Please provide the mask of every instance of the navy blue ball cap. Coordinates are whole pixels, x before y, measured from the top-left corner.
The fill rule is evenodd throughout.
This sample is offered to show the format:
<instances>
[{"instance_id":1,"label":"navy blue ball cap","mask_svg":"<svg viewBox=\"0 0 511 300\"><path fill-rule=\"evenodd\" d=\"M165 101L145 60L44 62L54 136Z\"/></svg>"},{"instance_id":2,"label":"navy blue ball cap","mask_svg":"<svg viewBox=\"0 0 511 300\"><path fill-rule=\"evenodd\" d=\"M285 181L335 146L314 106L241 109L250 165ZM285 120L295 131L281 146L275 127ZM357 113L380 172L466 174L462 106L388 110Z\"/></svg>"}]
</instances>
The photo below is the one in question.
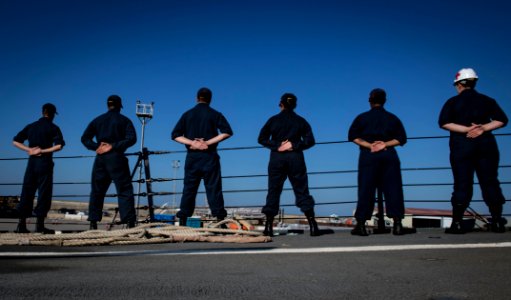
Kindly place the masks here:
<instances>
[{"instance_id":1,"label":"navy blue ball cap","mask_svg":"<svg viewBox=\"0 0 511 300\"><path fill-rule=\"evenodd\" d=\"M107 101L107 105L110 107L112 106L118 108L123 108L122 101L122 99L117 95L112 95L108 97Z\"/></svg>"},{"instance_id":2,"label":"navy blue ball cap","mask_svg":"<svg viewBox=\"0 0 511 300\"><path fill-rule=\"evenodd\" d=\"M54 104L50 103L47 103L42 106L42 112L45 113L45 112L50 115L53 115L58 114L57 111L56 106Z\"/></svg>"},{"instance_id":3,"label":"navy blue ball cap","mask_svg":"<svg viewBox=\"0 0 511 300\"><path fill-rule=\"evenodd\" d=\"M205 87L203 87L199 89L197 93L197 99L207 101L211 101L212 97L212 92L209 88Z\"/></svg>"}]
</instances>

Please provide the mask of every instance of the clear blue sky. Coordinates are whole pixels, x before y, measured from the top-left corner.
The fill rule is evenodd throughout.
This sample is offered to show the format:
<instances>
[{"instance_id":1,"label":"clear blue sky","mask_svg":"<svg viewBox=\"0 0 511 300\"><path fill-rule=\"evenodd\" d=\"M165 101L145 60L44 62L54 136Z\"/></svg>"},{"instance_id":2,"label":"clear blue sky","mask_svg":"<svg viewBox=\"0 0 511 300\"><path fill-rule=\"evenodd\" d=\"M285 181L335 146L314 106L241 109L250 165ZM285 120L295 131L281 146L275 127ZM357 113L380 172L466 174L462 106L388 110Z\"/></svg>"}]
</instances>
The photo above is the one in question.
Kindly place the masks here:
<instances>
[{"instance_id":1,"label":"clear blue sky","mask_svg":"<svg viewBox=\"0 0 511 300\"><path fill-rule=\"evenodd\" d=\"M386 88L389 98L386 108L400 117L410 137L446 135L437 125L438 114L445 100L456 94L451 82L458 69L472 66L480 76L478 90L495 98L511 117L509 70L511 63L511 28L508 17L511 6L509 1L346 1L151 1L108 1L0 0L0 96L3 112L0 133L0 157L23 157L23 153L12 146L12 137L28 123L39 118L42 104L49 102L56 104L59 114L54 121L62 128L67 145L57 156L93 155L81 145L80 137L88 122L106 110L106 98L111 94L119 94L124 100L124 113L132 119L140 135L140 123L134 114L136 99L155 103L155 115L147 127L145 145L151 150L183 150L183 146L170 140L170 132L181 114L193 106L197 89L205 85L213 90L213 107L224 113L234 129L234 136L220 147L256 146L258 131L267 119L278 111L278 99L285 92L294 92L298 97L297 112L310 122L318 142L346 140L348 128L356 115L368 109L367 96L372 87ZM358 150L354 144L317 145L305 153L309 171L353 170L357 168ZM448 166L448 140L411 141L399 151L403 168ZM223 175L265 174L270 151L265 149L221 152ZM90 180L92 158L74 160L64 159L56 160L55 181L85 182ZM451 187L409 187L404 189L406 199L450 199ZM404 183L452 182L450 171L403 172ZM172 177L171 160L184 160L184 154L151 156L152 177ZM356 201L356 189L312 190L317 202ZM1 161L0 182L22 182L26 161ZM356 184L356 174L310 176L312 187ZM265 193L226 193L226 205L264 204ZM224 180L224 190L266 188L266 178ZM89 185L56 185L54 194L89 194ZM354 205L318 206L320 214L351 214ZM511 137L499 138L502 164L511 164L510 150ZM0 186L1 194L19 194L20 186ZM154 191L173 191L173 183L155 183ZM510 169L501 169L501 181L511 181ZM293 203L292 193L283 193L282 203ZM155 198L157 204L173 201L171 196ZM511 193L510 185L503 185L508 200ZM483 213L488 212L483 205L473 205ZM139 151L139 142L130 151ZM482 199L476 188L475 199ZM177 177L184 176L182 166ZM508 127L499 133L511 132Z\"/></svg>"}]
</instances>

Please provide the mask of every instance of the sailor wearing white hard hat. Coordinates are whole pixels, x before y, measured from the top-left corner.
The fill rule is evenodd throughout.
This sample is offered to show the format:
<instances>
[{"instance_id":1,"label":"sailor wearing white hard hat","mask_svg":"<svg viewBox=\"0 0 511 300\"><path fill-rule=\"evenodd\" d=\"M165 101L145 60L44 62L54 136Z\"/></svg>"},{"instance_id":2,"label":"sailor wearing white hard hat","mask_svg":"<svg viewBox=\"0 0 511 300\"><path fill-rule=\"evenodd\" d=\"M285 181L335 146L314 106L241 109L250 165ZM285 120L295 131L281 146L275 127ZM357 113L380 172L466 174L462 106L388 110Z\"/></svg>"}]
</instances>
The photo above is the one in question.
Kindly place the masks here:
<instances>
[{"instance_id":1,"label":"sailor wearing white hard hat","mask_svg":"<svg viewBox=\"0 0 511 300\"><path fill-rule=\"evenodd\" d=\"M502 218L503 205L505 201L498 178L499 154L498 146L492 131L506 125L509 119L494 99L479 93L474 89L479 78L472 68L463 68L456 74L454 82L458 95L447 100L442 109L439 118L439 127L450 131L450 159L454 180L454 190L451 197L453 220L451 226L445 233L460 234L467 232L462 223L463 215L470 203L473 193L473 177L476 172L482 192L483 199L488 206L492 217L491 228L492 232L505 232L506 220Z\"/></svg>"}]
</instances>

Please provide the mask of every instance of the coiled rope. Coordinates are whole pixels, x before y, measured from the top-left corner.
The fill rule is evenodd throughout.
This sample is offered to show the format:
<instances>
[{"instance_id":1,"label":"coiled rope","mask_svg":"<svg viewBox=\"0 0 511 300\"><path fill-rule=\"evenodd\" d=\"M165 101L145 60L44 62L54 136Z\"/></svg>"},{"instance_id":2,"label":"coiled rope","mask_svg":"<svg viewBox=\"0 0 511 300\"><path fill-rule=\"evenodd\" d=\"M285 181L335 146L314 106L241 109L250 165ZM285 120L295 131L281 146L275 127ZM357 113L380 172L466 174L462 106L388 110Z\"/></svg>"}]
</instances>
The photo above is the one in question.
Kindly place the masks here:
<instances>
[{"instance_id":1,"label":"coiled rope","mask_svg":"<svg viewBox=\"0 0 511 300\"><path fill-rule=\"evenodd\" d=\"M209 227L201 228L195 228L170 225L166 223L156 223L144 224L133 228L110 231L98 230L91 230L78 233L67 233L46 235L39 233L6 233L0 234L0 245L49 246L91 246L114 245L129 245L186 242L205 242L228 243L263 243L272 241L271 237L264 236L259 232L244 230L240 228L251 228L247 222L240 220L240 222L232 219L227 219L217 223L213 224ZM222 224L233 223L238 229L229 229L219 228Z\"/></svg>"}]
</instances>

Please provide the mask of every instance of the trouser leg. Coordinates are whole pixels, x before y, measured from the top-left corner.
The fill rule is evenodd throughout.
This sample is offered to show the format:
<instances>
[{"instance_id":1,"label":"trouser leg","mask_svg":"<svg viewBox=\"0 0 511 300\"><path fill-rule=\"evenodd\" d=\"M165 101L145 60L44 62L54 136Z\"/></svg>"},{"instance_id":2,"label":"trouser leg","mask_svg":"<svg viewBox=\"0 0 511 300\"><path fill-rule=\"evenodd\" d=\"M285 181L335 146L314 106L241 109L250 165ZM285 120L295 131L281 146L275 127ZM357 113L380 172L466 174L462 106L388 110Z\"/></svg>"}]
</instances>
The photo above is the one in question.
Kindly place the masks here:
<instances>
[{"instance_id":1,"label":"trouser leg","mask_svg":"<svg viewBox=\"0 0 511 300\"><path fill-rule=\"evenodd\" d=\"M46 161L39 166L38 175L38 195L37 204L34 210L35 215L38 217L46 218L47 215L51 207L53 190L53 161Z\"/></svg>"},{"instance_id":2,"label":"trouser leg","mask_svg":"<svg viewBox=\"0 0 511 300\"><path fill-rule=\"evenodd\" d=\"M204 183L208 202L211 212L213 216L219 219L223 219L228 215L224 207L224 199L222 189L221 169L219 156L214 152L205 164L204 169Z\"/></svg>"},{"instance_id":3,"label":"trouser leg","mask_svg":"<svg viewBox=\"0 0 511 300\"><path fill-rule=\"evenodd\" d=\"M104 198L112 180L107 171L101 157L96 157L93 168L92 172L91 185L91 193L89 203L89 212L88 221L94 222L98 222L102 220L103 212Z\"/></svg>"},{"instance_id":4,"label":"trouser leg","mask_svg":"<svg viewBox=\"0 0 511 300\"><path fill-rule=\"evenodd\" d=\"M44 159L39 161L38 170L38 199L37 204L34 211L37 217L36 226L36 232L46 234L53 234L56 232L54 230L46 228L44 224L46 216L51 207L52 196L53 188L53 167L54 165L52 160Z\"/></svg>"},{"instance_id":5,"label":"trouser leg","mask_svg":"<svg viewBox=\"0 0 511 300\"><path fill-rule=\"evenodd\" d=\"M26 170L24 176L23 184L20 199L20 201L16 207L17 210L21 218L27 218L32 216L33 204L37 188L37 175L34 169L34 162L30 159L29 159Z\"/></svg>"},{"instance_id":6,"label":"trouser leg","mask_svg":"<svg viewBox=\"0 0 511 300\"><path fill-rule=\"evenodd\" d=\"M450 227L445 230L445 233L450 234L464 234L466 231L463 225L463 216L466 209L469 205L473 194L473 179L475 168L473 161L473 145L463 140L458 141L451 141L450 145L451 147L450 160L454 181L453 191L451 199L452 207L452 222Z\"/></svg>"},{"instance_id":7,"label":"trouser leg","mask_svg":"<svg viewBox=\"0 0 511 300\"><path fill-rule=\"evenodd\" d=\"M287 168L283 160L279 159L278 154L274 154L272 153L268 167L268 193L266 199L266 203L261 212L268 216L275 216L278 214L280 202L280 198L283 188L284 183L287 177Z\"/></svg>"},{"instance_id":8,"label":"trouser leg","mask_svg":"<svg viewBox=\"0 0 511 300\"><path fill-rule=\"evenodd\" d=\"M488 207L492 217L491 219L490 230L499 233L503 233L507 230L505 229L506 219L502 218L503 206L505 203L505 199L501 189L499 180L498 179L498 169L500 154L494 137L483 140L479 146L477 159L475 165L476 172L482 193L483 198Z\"/></svg>"},{"instance_id":9,"label":"trouser leg","mask_svg":"<svg viewBox=\"0 0 511 300\"><path fill-rule=\"evenodd\" d=\"M198 189L202 176L200 170L200 161L194 159L188 154L186 159L185 166L185 174L183 190L180 206L180 210L177 214L177 218L186 218L192 216L195 208L195 203Z\"/></svg>"},{"instance_id":10,"label":"trouser leg","mask_svg":"<svg viewBox=\"0 0 511 300\"><path fill-rule=\"evenodd\" d=\"M378 170L377 161L371 156L372 154L366 151L361 151L359 159L358 178L358 197L357 206L355 214L356 221L370 220L373 213L375 200L375 195L377 183L377 172Z\"/></svg>"},{"instance_id":11,"label":"trouser leg","mask_svg":"<svg viewBox=\"0 0 511 300\"><path fill-rule=\"evenodd\" d=\"M477 175L483 198L488 207L493 218L500 219L502 212L502 207L505 202L505 199L502 192L498 178L499 152L496 144L490 144L486 149L480 149L481 153L475 163L475 170Z\"/></svg>"},{"instance_id":12,"label":"trouser leg","mask_svg":"<svg viewBox=\"0 0 511 300\"><path fill-rule=\"evenodd\" d=\"M303 153L299 152L300 153L294 153L290 155L289 168L289 179L293 189L295 197L295 202L296 206L300 208L303 213L313 211L314 207L314 201L313 197L309 194L308 179L306 165L303 157Z\"/></svg>"},{"instance_id":13,"label":"trouser leg","mask_svg":"<svg viewBox=\"0 0 511 300\"><path fill-rule=\"evenodd\" d=\"M397 219L401 220L404 216L404 199L400 166L400 161L394 149L390 149L384 153L385 159L383 163L381 179L386 208L386 213L389 218Z\"/></svg>"},{"instance_id":14,"label":"trouser leg","mask_svg":"<svg viewBox=\"0 0 511 300\"><path fill-rule=\"evenodd\" d=\"M136 215L134 202L133 189L129 167L128 160L124 155L116 154L111 156L107 164L108 173L109 173L115 185L118 197L118 203L121 223L126 223L132 228L136 220Z\"/></svg>"},{"instance_id":15,"label":"trouser leg","mask_svg":"<svg viewBox=\"0 0 511 300\"><path fill-rule=\"evenodd\" d=\"M475 168L471 155L466 149L458 149L460 150L451 151L450 157L451 167L453 173L454 183L451 201L453 208L457 207L458 210L462 209L463 211L469 206L473 193L473 180Z\"/></svg>"},{"instance_id":16,"label":"trouser leg","mask_svg":"<svg viewBox=\"0 0 511 300\"><path fill-rule=\"evenodd\" d=\"M505 219L502 218L503 207L505 200L500 187L500 183L498 179L498 154L493 157L485 157L477 161L476 166L476 172L481 189L483 198L489 209L491 216L490 230L494 232L501 233L505 232Z\"/></svg>"}]
</instances>

